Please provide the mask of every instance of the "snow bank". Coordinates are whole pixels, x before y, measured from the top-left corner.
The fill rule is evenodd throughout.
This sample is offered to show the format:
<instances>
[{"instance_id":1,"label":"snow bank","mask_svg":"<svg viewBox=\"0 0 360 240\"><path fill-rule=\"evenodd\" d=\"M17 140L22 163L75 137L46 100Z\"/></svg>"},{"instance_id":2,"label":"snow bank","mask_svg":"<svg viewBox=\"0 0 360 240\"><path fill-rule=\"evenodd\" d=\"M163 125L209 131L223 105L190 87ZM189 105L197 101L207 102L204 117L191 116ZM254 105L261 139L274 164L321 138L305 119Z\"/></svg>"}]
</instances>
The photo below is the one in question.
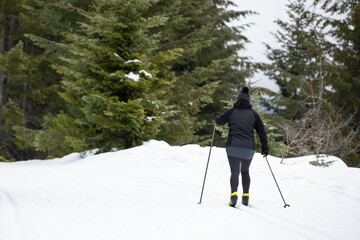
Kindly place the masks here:
<instances>
[{"instance_id":1,"label":"snow bank","mask_svg":"<svg viewBox=\"0 0 360 240\"><path fill-rule=\"evenodd\" d=\"M308 164L316 158L309 156L301 158L285 159L284 164L280 164L280 159L269 156L268 159L286 200L292 206L285 209L281 198L265 161L259 153L255 155L250 170L252 181L250 191L250 207L240 205L235 209L227 206L230 194L229 179L229 169L224 148L213 147L202 204L198 204L208 155L210 147L201 147L197 145L171 146L165 142L152 140L138 147L120 151L94 155L91 151L84 155L74 153L62 158L44 161L37 160L12 163L0 163L0 239L9 240L25 239L29 240L130 239L262 239L358 239L360 232L357 222L360 216L360 189L358 185L360 178L360 169L349 168L339 159L330 156L326 161L334 161L328 168L318 167Z\"/></svg>"}]
</instances>

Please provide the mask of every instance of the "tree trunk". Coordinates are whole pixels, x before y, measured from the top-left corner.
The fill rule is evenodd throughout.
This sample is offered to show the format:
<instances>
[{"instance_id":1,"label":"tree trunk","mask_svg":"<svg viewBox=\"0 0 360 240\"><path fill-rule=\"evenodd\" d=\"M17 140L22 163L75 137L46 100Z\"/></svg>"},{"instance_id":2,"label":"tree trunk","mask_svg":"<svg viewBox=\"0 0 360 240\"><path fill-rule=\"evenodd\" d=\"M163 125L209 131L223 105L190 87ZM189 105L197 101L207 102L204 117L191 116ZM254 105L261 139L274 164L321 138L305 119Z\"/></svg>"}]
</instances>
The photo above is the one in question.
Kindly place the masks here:
<instances>
[{"instance_id":1,"label":"tree trunk","mask_svg":"<svg viewBox=\"0 0 360 240\"><path fill-rule=\"evenodd\" d=\"M2 54L10 49L10 36L14 30L16 22L14 16L10 15L6 15L6 12L4 16L1 20L2 28L2 37L0 40L0 54ZM7 75L5 71L0 67L0 141L1 143L3 138L2 123L2 108L6 103L5 93L4 89L6 84L7 79Z\"/></svg>"},{"instance_id":2,"label":"tree trunk","mask_svg":"<svg viewBox=\"0 0 360 240\"><path fill-rule=\"evenodd\" d=\"M0 67L0 142L2 142L3 135L2 132L2 110L4 95L4 88L5 78L6 80L5 74L1 69Z\"/></svg>"}]
</instances>

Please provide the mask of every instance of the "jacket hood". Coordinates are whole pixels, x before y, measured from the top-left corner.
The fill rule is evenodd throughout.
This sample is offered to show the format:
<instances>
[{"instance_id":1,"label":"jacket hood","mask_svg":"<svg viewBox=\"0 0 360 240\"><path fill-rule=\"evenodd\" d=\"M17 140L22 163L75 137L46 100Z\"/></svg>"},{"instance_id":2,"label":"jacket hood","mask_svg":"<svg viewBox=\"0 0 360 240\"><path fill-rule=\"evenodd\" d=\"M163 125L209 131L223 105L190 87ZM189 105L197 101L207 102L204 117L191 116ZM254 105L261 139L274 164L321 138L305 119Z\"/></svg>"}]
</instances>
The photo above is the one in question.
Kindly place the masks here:
<instances>
[{"instance_id":1,"label":"jacket hood","mask_svg":"<svg viewBox=\"0 0 360 240\"><path fill-rule=\"evenodd\" d=\"M236 103L235 101L234 108L243 109L252 109L252 107L249 101L248 101L244 99L242 99L238 100Z\"/></svg>"}]
</instances>

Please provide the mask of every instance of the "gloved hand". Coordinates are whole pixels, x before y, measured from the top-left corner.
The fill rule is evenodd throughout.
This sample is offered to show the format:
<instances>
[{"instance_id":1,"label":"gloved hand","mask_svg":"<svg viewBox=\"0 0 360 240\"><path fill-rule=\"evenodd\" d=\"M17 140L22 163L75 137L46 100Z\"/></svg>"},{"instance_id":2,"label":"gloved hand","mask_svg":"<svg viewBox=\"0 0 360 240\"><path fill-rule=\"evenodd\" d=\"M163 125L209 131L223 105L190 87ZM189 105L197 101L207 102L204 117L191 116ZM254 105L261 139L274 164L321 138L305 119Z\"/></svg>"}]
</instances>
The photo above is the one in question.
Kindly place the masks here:
<instances>
[{"instance_id":1,"label":"gloved hand","mask_svg":"<svg viewBox=\"0 0 360 240\"><path fill-rule=\"evenodd\" d=\"M268 149L262 149L262 150L261 154L265 157L267 157L268 153Z\"/></svg>"},{"instance_id":2,"label":"gloved hand","mask_svg":"<svg viewBox=\"0 0 360 240\"><path fill-rule=\"evenodd\" d=\"M221 114L217 112L216 111L213 115L213 119L216 120L216 117L217 119L220 115L221 117Z\"/></svg>"}]
</instances>

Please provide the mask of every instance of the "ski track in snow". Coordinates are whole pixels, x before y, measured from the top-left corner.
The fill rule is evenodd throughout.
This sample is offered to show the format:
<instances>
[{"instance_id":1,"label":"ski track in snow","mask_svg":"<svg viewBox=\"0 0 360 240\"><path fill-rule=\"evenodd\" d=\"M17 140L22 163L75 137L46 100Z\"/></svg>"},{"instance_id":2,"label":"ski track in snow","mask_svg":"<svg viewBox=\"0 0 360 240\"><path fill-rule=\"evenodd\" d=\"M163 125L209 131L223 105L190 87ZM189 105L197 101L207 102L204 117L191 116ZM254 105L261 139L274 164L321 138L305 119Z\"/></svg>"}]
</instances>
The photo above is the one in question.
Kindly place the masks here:
<instances>
[{"instance_id":1,"label":"ski track in snow","mask_svg":"<svg viewBox=\"0 0 360 240\"><path fill-rule=\"evenodd\" d=\"M8 240L6 239L13 240L21 240L25 239L24 234L23 228L22 228L17 210L16 206L13 200L10 195L0 189L0 236L4 237L0 239Z\"/></svg>"},{"instance_id":2,"label":"ski track in snow","mask_svg":"<svg viewBox=\"0 0 360 240\"><path fill-rule=\"evenodd\" d=\"M249 207L244 207L240 209L244 211L244 212L253 215L257 217L261 220L265 222L270 223L276 226L284 229L284 230L292 232L300 236L303 235L305 240L306 239L326 240L330 240L335 239L331 237L327 234L320 231L309 226L306 226L298 222L291 221L282 219L274 215L271 215L271 213L267 213L266 209L261 209L261 210L255 207L251 206L251 204L250 203Z\"/></svg>"},{"instance_id":3,"label":"ski track in snow","mask_svg":"<svg viewBox=\"0 0 360 240\"><path fill-rule=\"evenodd\" d=\"M236 210L227 205L229 193L229 170L224 149L213 147L202 203L198 205L209 147L202 148L196 145L188 145L181 147L172 147L161 141L150 141L139 147L121 151L97 155L87 154L83 159L75 153L60 159L11 163L0 163L0 240L92 240L145 239L150 240L167 239L176 240L199 239L210 240L229 239L330 240L345 239L357 240L360 231L356 229L356 222L360 214L359 190L356 185L360 177L358 169L345 168L340 160L337 167L319 168L307 164L311 157L288 160L289 165L276 164L273 157L268 156L285 198L291 206L285 209L268 168L260 156L256 155L251 166L252 190L249 207L243 206L239 200ZM342 201L343 207L337 206L337 201Z\"/></svg>"},{"instance_id":4,"label":"ski track in snow","mask_svg":"<svg viewBox=\"0 0 360 240\"><path fill-rule=\"evenodd\" d=\"M316 229L310 226L302 224L298 222L287 219L282 219L268 211L264 208L257 207L250 203L249 206L243 206L241 203L241 197L240 197L235 209L239 211L239 214L245 214L254 217L259 220L265 224L271 225L275 228L294 234L302 239L330 240L334 240L336 239L323 232ZM220 201L224 199L214 192L209 198L216 199ZM289 209L284 209L285 211Z\"/></svg>"}]
</instances>

